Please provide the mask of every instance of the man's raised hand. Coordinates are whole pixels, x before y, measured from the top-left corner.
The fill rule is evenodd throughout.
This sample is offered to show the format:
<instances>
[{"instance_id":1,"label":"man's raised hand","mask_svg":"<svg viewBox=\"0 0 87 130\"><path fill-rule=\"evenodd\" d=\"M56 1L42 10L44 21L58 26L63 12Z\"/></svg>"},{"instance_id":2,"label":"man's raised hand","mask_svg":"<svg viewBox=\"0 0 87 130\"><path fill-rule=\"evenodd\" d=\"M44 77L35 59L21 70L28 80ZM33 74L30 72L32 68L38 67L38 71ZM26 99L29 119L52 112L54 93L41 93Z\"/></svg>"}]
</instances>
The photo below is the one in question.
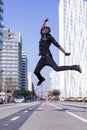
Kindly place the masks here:
<instances>
[{"instance_id":1,"label":"man's raised hand","mask_svg":"<svg viewBox=\"0 0 87 130\"><path fill-rule=\"evenodd\" d=\"M46 22L48 21L48 18L47 18L43 21Z\"/></svg>"}]
</instances>

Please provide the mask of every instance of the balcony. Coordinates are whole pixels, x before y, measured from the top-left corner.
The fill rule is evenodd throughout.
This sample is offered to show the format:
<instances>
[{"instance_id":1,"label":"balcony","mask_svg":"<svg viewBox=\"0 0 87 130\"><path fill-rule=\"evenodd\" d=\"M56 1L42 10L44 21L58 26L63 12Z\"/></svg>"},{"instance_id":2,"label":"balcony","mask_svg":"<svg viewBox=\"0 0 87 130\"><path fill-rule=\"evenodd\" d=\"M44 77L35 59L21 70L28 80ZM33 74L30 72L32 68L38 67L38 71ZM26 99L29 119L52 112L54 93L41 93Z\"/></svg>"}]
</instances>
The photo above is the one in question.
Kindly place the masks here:
<instances>
[{"instance_id":1,"label":"balcony","mask_svg":"<svg viewBox=\"0 0 87 130\"><path fill-rule=\"evenodd\" d=\"M3 33L0 29L0 36L3 36Z\"/></svg>"},{"instance_id":2,"label":"balcony","mask_svg":"<svg viewBox=\"0 0 87 130\"><path fill-rule=\"evenodd\" d=\"M4 1L0 0L0 4L3 5L3 2Z\"/></svg>"},{"instance_id":3,"label":"balcony","mask_svg":"<svg viewBox=\"0 0 87 130\"><path fill-rule=\"evenodd\" d=\"M0 12L4 13L3 12L3 10L0 6Z\"/></svg>"},{"instance_id":4,"label":"balcony","mask_svg":"<svg viewBox=\"0 0 87 130\"><path fill-rule=\"evenodd\" d=\"M0 14L0 20L4 21L3 20L3 18Z\"/></svg>"}]
</instances>

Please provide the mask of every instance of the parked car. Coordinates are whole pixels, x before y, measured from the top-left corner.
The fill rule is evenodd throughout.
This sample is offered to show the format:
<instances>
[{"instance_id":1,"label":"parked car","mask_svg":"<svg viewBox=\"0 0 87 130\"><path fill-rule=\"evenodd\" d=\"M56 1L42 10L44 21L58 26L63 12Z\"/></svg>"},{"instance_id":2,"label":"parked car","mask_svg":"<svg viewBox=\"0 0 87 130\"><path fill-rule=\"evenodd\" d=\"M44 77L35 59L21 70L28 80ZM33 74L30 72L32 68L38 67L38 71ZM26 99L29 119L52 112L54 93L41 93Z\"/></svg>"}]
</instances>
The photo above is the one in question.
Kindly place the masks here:
<instances>
[{"instance_id":1,"label":"parked car","mask_svg":"<svg viewBox=\"0 0 87 130\"><path fill-rule=\"evenodd\" d=\"M54 101L59 100L58 96L51 96L53 97L49 97L48 100Z\"/></svg>"},{"instance_id":2,"label":"parked car","mask_svg":"<svg viewBox=\"0 0 87 130\"><path fill-rule=\"evenodd\" d=\"M3 100L4 99L0 98L0 104L3 104Z\"/></svg>"},{"instance_id":3,"label":"parked car","mask_svg":"<svg viewBox=\"0 0 87 130\"><path fill-rule=\"evenodd\" d=\"M14 97L14 102L16 103L20 103L25 101L25 98L22 96L18 96Z\"/></svg>"},{"instance_id":4,"label":"parked car","mask_svg":"<svg viewBox=\"0 0 87 130\"><path fill-rule=\"evenodd\" d=\"M82 102L83 100L83 98L81 97L77 97L76 100L78 102Z\"/></svg>"},{"instance_id":5,"label":"parked car","mask_svg":"<svg viewBox=\"0 0 87 130\"><path fill-rule=\"evenodd\" d=\"M69 101L69 98L67 97L63 99L65 100L63 101Z\"/></svg>"},{"instance_id":6,"label":"parked car","mask_svg":"<svg viewBox=\"0 0 87 130\"><path fill-rule=\"evenodd\" d=\"M76 101L75 97L71 97L70 96L69 101L73 102Z\"/></svg>"},{"instance_id":7,"label":"parked car","mask_svg":"<svg viewBox=\"0 0 87 130\"><path fill-rule=\"evenodd\" d=\"M84 97L84 101L87 102L87 97Z\"/></svg>"}]
</instances>

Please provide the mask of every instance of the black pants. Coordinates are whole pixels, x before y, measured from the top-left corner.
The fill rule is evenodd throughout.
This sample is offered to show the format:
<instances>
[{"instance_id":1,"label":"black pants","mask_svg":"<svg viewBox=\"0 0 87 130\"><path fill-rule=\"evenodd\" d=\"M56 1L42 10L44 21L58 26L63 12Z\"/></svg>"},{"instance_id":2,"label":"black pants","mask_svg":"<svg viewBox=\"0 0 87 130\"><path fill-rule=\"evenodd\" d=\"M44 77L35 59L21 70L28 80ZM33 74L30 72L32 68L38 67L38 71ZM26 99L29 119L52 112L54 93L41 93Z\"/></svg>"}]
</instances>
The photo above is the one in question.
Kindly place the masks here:
<instances>
[{"instance_id":1,"label":"black pants","mask_svg":"<svg viewBox=\"0 0 87 130\"><path fill-rule=\"evenodd\" d=\"M37 77L39 80L43 79L42 74L41 76L40 72L44 66L48 66L52 67L55 71L60 71L71 70L75 70L75 66L77 65L67 66L58 66L53 59L52 56L44 56L42 57L41 57L36 67L34 72Z\"/></svg>"}]
</instances>

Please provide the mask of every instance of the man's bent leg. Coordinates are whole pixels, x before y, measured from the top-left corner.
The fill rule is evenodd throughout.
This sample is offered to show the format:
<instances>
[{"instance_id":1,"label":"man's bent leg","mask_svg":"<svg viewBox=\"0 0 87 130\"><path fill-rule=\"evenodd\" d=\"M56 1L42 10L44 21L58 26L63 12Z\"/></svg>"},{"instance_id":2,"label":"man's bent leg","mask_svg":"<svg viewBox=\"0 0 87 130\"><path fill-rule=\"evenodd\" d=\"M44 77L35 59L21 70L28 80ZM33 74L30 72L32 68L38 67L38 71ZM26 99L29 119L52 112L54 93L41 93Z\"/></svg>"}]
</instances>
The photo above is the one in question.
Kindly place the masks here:
<instances>
[{"instance_id":1,"label":"man's bent leg","mask_svg":"<svg viewBox=\"0 0 87 130\"><path fill-rule=\"evenodd\" d=\"M79 72L82 73L81 67L78 65L74 65L68 66L64 65L66 66L58 66L55 62L52 57L49 57L48 61L48 65L54 69L56 71L61 71L70 70L74 70Z\"/></svg>"}]
</instances>

